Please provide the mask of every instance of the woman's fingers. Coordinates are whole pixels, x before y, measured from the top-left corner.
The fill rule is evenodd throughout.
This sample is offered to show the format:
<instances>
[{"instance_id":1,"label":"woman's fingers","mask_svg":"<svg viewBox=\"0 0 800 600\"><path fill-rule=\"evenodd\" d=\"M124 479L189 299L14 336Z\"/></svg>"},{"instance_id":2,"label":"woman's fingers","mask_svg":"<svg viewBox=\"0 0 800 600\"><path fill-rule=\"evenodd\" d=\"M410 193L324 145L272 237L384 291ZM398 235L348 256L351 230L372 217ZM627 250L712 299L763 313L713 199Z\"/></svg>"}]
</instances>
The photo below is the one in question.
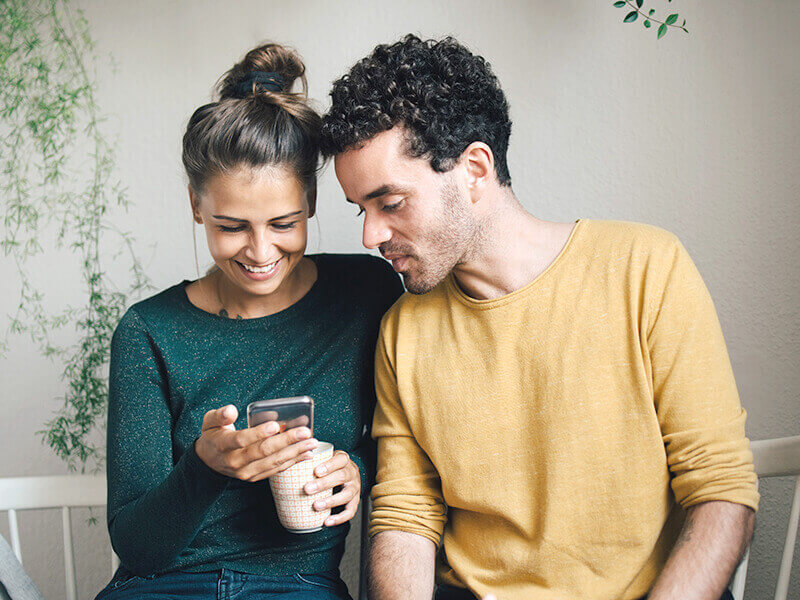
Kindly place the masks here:
<instances>
[{"instance_id":1,"label":"woman's fingers","mask_svg":"<svg viewBox=\"0 0 800 600\"><path fill-rule=\"evenodd\" d=\"M315 468L314 473L317 477L322 477L328 473L347 467L351 462L348 454L343 451L339 450L335 452L333 457L327 461L319 465Z\"/></svg>"},{"instance_id":2,"label":"woman's fingers","mask_svg":"<svg viewBox=\"0 0 800 600\"><path fill-rule=\"evenodd\" d=\"M349 482L354 482L357 480L360 490L360 475L356 466L350 459L347 453L341 451L337 451L333 458L316 467L314 471L316 478L304 486L304 491L309 495L324 491Z\"/></svg>"},{"instance_id":3,"label":"woman's fingers","mask_svg":"<svg viewBox=\"0 0 800 600\"><path fill-rule=\"evenodd\" d=\"M293 443L287 446L283 446L275 452L266 452L262 449L256 449L258 458L248 461L239 470L238 478L248 481L259 481L288 468L297 462L311 457L311 451L318 445L318 441L312 438ZM267 445L274 439L281 437L287 434L282 434L261 443ZM284 438L280 443L284 444L288 438Z\"/></svg>"},{"instance_id":4,"label":"woman's fingers","mask_svg":"<svg viewBox=\"0 0 800 600\"><path fill-rule=\"evenodd\" d=\"M344 510L337 514L329 516L323 524L327 527L336 526L351 520L355 515L357 511L360 499L359 494L355 494L351 500L346 504Z\"/></svg>"},{"instance_id":5,"label":"woman's fingers","mask_svg":"<svg viewBox=\"0 0 800 600\"><path fill-rule=\"evenodd\" d=\"M360 490L356 490L356 486L350 485L344 485L339 492L333 494L329 497L316 500L313 504L313 508L318 511L322 511L327 509L345 505L352 501L358 494Z\"/></svg>"},{"instance_id":6,"label":"woman's fingers","mask_svg":"<svg viewBox=\"0 0 800 600\"><path fill-rule=\"evenodd\" d=\"M328 473L306 485L304 489L308 494L313 494L342 485L340 490L329 497L315 501L313 507L320 511L339 506L344 506L344 510L327 518L324 526L334 526L348 521L355 516L360 499L361 483L359 468L351 461L346 453L338 451L333 458L315 470L315 474Z\"/></svg>"},{"instance_id":7,"label":"woman's fingers","mask_svg":"<svg viewBox=\"0 0 800 600\"><path fill-rule=\"evenodd\" d=\"M226 432L220 440L221 450L226 451L233 452L247 448L252 445L273 437L277 437L279 427L277 423L273 422L269 422L257 426L229 432Z\"/></svg>"},{"instance_id":8,"label":"woman's fingers","mask_svg":"<svg viewBox=\"0 0 800 600\"><path fill-rule=\"evenodd\" d=\"M201 432L216 428L224 427L233 424L238 417L238 411L234 405L228 405L208 411L204 415L203 422L201 428Z\"/></svg>"},{"instance_id":9,"label":"woman's fingers","mask_svg":"<svg viewBox=\"0 0 800 600\"><path fill-rule=\"evenodd\" d=\"M308 427L298 427L279 433L279 424L273 421L236 431L234 424L238 416L238 411L234 405L227 405L207 412L204 416L201 435L195 443L195 448L198 455L210 468L224 475L247 481L257 481L289 467L300 460L310 458L310 453L318 444Z\"/></svg>"}]
</instances>

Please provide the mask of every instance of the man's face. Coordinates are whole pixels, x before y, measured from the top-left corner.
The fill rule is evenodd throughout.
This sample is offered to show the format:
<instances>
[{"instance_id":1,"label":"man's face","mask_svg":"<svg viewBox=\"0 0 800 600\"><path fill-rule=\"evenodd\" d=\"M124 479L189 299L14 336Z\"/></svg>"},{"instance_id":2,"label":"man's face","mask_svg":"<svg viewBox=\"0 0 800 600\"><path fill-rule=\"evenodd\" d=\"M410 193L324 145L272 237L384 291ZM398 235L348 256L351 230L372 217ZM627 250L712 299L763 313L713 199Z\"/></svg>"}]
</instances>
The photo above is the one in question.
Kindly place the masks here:
<instances>
[{"instance_id":1,"label":"man's face","mask_svg":"<svg viewBox=\"0 0 800 600\"><path fill-rule=\"evenodd\" d=\"M334 162L335 172L349 202L358 205L364 215L363 244L369 249L377 248L403 278L408 292L422 295L435 287L468 253L477 236L477 224L471 211L472 207L459 167L447 173L435 173L426 158L414 158L407 155L405 132L401 127L395 127L370 139L363 147L349 150L336 156Z\"/></svg>"}]
</instances>

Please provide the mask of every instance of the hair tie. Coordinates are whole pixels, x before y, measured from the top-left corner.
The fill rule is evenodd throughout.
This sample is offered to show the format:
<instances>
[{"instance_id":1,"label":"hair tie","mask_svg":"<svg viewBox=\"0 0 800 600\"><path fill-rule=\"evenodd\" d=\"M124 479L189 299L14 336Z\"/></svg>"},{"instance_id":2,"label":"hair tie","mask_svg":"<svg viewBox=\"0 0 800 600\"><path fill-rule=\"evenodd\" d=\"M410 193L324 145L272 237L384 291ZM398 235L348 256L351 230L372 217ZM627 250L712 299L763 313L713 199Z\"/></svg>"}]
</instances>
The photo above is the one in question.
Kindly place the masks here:
<instances>
[{"instance_id":1,"label":"hair tie","mask_svg":"<svg viewBox=\"0 0 800 600\"><path fill-rule=\"evenodd\" d=\"M264 91L279 92L283 91L284 79L280 74L275 72L251 71L246 74L244 78L233 87L233 96L236 98L244 98L251 94L256 86L260 88Z\"/></svg>"}]
</instances>

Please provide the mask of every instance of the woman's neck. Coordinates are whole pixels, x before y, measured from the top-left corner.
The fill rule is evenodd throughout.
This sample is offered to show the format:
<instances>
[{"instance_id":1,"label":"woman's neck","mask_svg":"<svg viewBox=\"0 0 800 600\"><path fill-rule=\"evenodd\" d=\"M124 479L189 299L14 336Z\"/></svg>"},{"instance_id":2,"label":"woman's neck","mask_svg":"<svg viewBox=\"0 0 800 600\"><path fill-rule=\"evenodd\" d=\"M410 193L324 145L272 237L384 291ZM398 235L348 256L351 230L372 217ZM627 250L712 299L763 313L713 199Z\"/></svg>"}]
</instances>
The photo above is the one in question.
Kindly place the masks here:
<instances>
[{"instance_id":1,"label":"woman's neck","mask_svg":"<svg viewBox=\"0 0 800 600\"><path fill-rule=\"evenodd\" d=\"M280 312L293 305L306 295L317 279L317 269L313 261L304 256L276 291L267 295L248 294L230 282L222 271L217 270L190 285L186 290L191 302L203 310L231 319L248 319L264 317Z\"/></svg>"}]
</instances>

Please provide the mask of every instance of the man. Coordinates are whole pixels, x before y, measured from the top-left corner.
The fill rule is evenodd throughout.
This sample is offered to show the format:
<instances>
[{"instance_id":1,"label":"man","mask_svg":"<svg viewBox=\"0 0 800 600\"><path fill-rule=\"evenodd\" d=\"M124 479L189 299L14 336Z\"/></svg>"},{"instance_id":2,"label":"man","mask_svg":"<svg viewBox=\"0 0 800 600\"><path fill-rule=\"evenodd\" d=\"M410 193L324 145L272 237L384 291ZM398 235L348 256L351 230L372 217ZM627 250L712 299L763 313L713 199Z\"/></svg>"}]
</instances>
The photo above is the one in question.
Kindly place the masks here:
<instances>
[{"instance_id":1,"label":"man","mask_svg":"<svg viewBox=\"0 0 800 600\"><path fill-rule=\"evenodd\" d=\"M742 410L715 310L696 268L675 236L645 225L583 220L573 223L547 223L526 212L513 193L506 158L510 127L506 99L487 63L454 40L424 41L409 35L396 44L379 46L334 84L322 134L323 152L335 158L335 172L347 197L364 215L363 244L380 251L403 277L408 291L384 317L376 357L377 406L372 433L379 443L377 482L372 492L370 592L377 599L430 599L437 581L436 599L494 595L505 600L648 599L715 600L728 596L726 585L749 541L758 499Z\"/></svg>"}]
</instances>

